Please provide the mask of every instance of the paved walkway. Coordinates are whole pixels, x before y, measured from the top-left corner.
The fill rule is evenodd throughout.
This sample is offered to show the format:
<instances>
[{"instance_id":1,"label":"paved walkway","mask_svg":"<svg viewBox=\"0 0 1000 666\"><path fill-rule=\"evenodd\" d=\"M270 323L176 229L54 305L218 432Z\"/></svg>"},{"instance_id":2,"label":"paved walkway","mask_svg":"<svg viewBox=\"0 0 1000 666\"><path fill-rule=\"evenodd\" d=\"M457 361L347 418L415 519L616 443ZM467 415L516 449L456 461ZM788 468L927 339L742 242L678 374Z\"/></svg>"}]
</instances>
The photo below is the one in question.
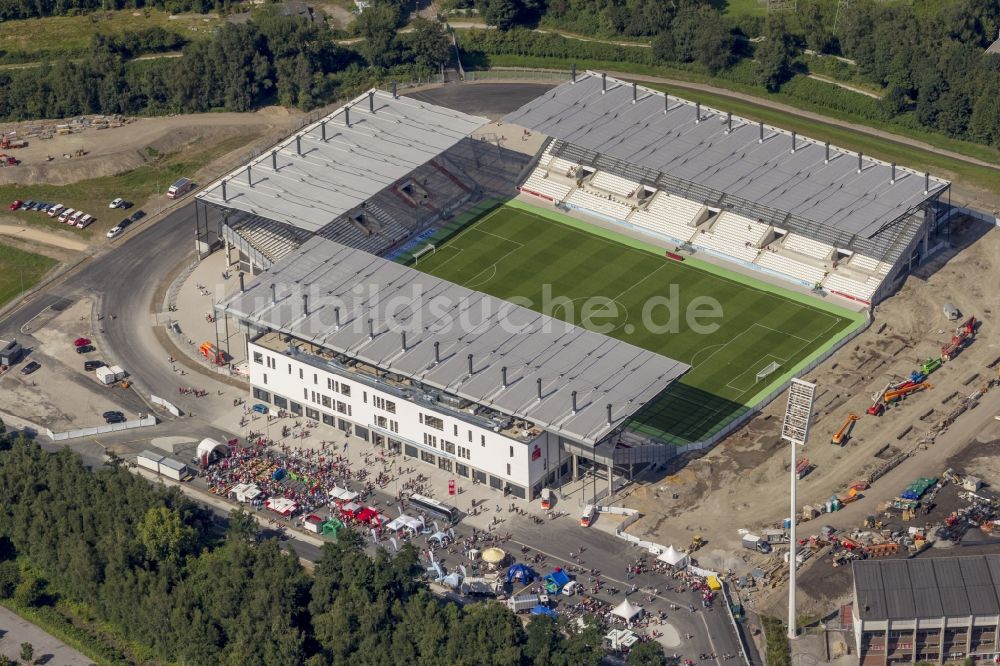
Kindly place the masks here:
<instances>
[{"instance_id":1,"label":"paved walkway","mask_svg":"<svg viewBox=\"0 0 1000 666\"><path fill-rule=\"evenodd\" d=\"M32 643L35 663L44 663L50 666L88 666L93 662L82 654L6 608L0 606L0 653L12 660L20 660L21 643Z\"/></svg>"}]
</instances>

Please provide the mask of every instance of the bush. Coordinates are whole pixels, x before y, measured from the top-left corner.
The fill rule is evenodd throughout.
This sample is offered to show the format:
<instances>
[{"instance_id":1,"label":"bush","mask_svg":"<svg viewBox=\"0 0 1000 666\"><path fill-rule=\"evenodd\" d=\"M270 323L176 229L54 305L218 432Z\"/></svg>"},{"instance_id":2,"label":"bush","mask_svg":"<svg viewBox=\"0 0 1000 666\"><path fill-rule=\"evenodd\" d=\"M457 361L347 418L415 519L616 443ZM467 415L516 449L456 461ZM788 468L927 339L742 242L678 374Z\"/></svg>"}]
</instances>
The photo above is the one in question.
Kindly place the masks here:
<instances>
[{"instance_id":1,"label":"bush","mask_svg":"<svg viewBox=\"0 0 1000 666\"><path fill-rule=\"evenodd\" d=\"M10 599L14 594L21 580L20 573L16 562L9 560L0 562L0 599Z\"/></svg>"}]
</instances>

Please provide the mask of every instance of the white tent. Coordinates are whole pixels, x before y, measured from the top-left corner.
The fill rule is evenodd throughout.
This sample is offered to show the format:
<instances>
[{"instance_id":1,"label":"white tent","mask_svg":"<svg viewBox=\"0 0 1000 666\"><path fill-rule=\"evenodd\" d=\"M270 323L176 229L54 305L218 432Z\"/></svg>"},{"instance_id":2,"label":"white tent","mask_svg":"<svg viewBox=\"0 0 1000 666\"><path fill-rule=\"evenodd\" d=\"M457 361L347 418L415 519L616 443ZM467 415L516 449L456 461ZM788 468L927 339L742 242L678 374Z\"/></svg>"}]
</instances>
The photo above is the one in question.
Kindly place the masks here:
<instances>
[{"instance_id":1,"label":"white tent","mask_svg":"<svg viewBox=\"0 0 1000 666\"><path fill-rule=\"evenodd\" d=\"M665 563L673 567L686 565L688 556L684 553L677 550L671 545L657 557L657 560Z\"/></svg>"},{"instance_id":2,"label":"white tent","mask_svg":"<svg viewBox=\"0 0 1000 666\"><path fill-rule=\"evenodd\" d=\"M627 621L631 621L635 617L640 615L644 612L642 608L631 604L628 599L626 599L613 609L610 613Z\"/></svg>"},{"instance_id":3,"label":"white tent","mask_svg":"<svg viewBox=\"0 0 1000 666\"><path fill-rule=\"evenodd\" d=\"M218 441L210 438L205 438L197 445L196 456L199 461L212 462L219 457L225 457L229 455L229 448L225 445Z\"/></svg>"},{"instance_id":4,"label":"white tent","mask_svg":"<svg viewBox=\"0 0 1000 666\"><path fill-rule=\"evenodd\" d=\"M406 527L406 523L400 518L396 518L389 522L385 525L386 529L391 531L395 531Z\"/></svg>"}]
</instances>

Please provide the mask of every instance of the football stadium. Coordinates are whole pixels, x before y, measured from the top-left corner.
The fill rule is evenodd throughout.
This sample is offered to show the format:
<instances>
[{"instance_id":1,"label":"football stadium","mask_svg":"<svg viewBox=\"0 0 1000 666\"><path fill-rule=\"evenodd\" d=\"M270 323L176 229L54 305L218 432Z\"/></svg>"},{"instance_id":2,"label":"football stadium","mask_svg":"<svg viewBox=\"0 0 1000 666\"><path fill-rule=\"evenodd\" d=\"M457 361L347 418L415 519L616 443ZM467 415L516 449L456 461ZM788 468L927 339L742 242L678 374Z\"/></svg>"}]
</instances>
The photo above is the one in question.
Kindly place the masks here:
<instances>
[{"instance_id":1,"label":"football stadium","mask_svg":"<svg viewBox=\"0 0 1000 666\"><path fill-rule=\"evenodd\" d=\"M599 74L574 72L567 81L496 122L377 89L359 97L204 189L197 197L197 244L202 257L218 248L251 279L240 293L218 304L221 346L245 348L254 399L322 416L324 422L430 464L527 498L590 467L607 479L609 490L639 465L667 460L683 451L711 446L869 324L871 307L891 294L947 237L948 182ZM472 311L471 304L494 311L457 330L441 323ZM349 386L350 401L327 397L314 386ZM496 311L511 313L520 327L511 331ZM448 294L447 308L432 301Z\"/></svg>"}]
</instances>

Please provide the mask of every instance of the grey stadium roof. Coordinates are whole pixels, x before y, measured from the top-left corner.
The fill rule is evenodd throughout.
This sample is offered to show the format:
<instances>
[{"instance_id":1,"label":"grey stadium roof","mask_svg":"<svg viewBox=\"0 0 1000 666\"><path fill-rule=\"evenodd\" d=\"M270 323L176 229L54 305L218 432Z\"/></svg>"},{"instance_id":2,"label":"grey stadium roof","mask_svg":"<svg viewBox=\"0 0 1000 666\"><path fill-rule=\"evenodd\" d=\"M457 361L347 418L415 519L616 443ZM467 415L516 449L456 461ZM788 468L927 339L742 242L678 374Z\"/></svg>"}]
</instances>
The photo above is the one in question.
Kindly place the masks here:
<instances>
[{"instance_id":1,"label":"grey stadium roof","mask_svg":"<svg viewBox=\"0 0 1000 666\"><path fill-rule=\"evenodd\" d=\"M238 293L216 306L231 316L303 339L339 353L536 424L567 437L590 445L598 442L690 368L686 364L587 330L316 236L256 278L244 293ZM577 391L577 412L573 414L571 392ZM507 388L502 387L502 368L507 367ZM439 343L439 362L435 363L434 342ZM612 423L607 421L607 404L612 404ZM542 400L538 399L537 380L541 380ZM308 295L308 315L303 296ZM406 332L405 351L401 330ZM470 353L473 372L469 374Z\"/></svg>"},{"instance_id":2,"label":"grey stadium roof","mask_svg":"<svg viewBox=\"0 0 1000 666\"><path fill-rule=\"evenodd\" d=\"M505 120L583 148L752 201L848 233L869 237L948 186L948 182L932 177L927 195L923 174L897 166L895 183L891 183L891 165L864 157L860 175L857 154L832 147L828 165L824 143L798 136L792 153L792 133L765 125L763 142L759 143L759 125L734 115L729 133L726 113L702 106L699 122L696 104L639 86L633 103L633 85L608 77L604 94L601 74L589 72L555 88L508 115Z\"/></svg>"},{"instance_id":3,"label":"grey stadium roof","mask_svg":"<svg viewBox=\"0 0 1000 666\"><path fill-rule=\"evenodd\" d=\"M291 224L302 229L314 232L344 213L349 211L451 147L486 123L487 119L407 98L395 98L389 93L372 89L320 120L308 126L206 188L198 195L201 200Z\"/></svg>"},{"instance_id":4,"label":"grey stadium roof","mask_svg":"<svg viewBox=\"0 0 1000 666\"><path fill-rule=\"evenodd\" d=\"M993 616L1000 614L1000 554L903 560L871 560L854 562L853 569L857 593L858 615L864 620L908 620L920 618L965 617L970 615Z\"/></svg>"}]
</instances>

